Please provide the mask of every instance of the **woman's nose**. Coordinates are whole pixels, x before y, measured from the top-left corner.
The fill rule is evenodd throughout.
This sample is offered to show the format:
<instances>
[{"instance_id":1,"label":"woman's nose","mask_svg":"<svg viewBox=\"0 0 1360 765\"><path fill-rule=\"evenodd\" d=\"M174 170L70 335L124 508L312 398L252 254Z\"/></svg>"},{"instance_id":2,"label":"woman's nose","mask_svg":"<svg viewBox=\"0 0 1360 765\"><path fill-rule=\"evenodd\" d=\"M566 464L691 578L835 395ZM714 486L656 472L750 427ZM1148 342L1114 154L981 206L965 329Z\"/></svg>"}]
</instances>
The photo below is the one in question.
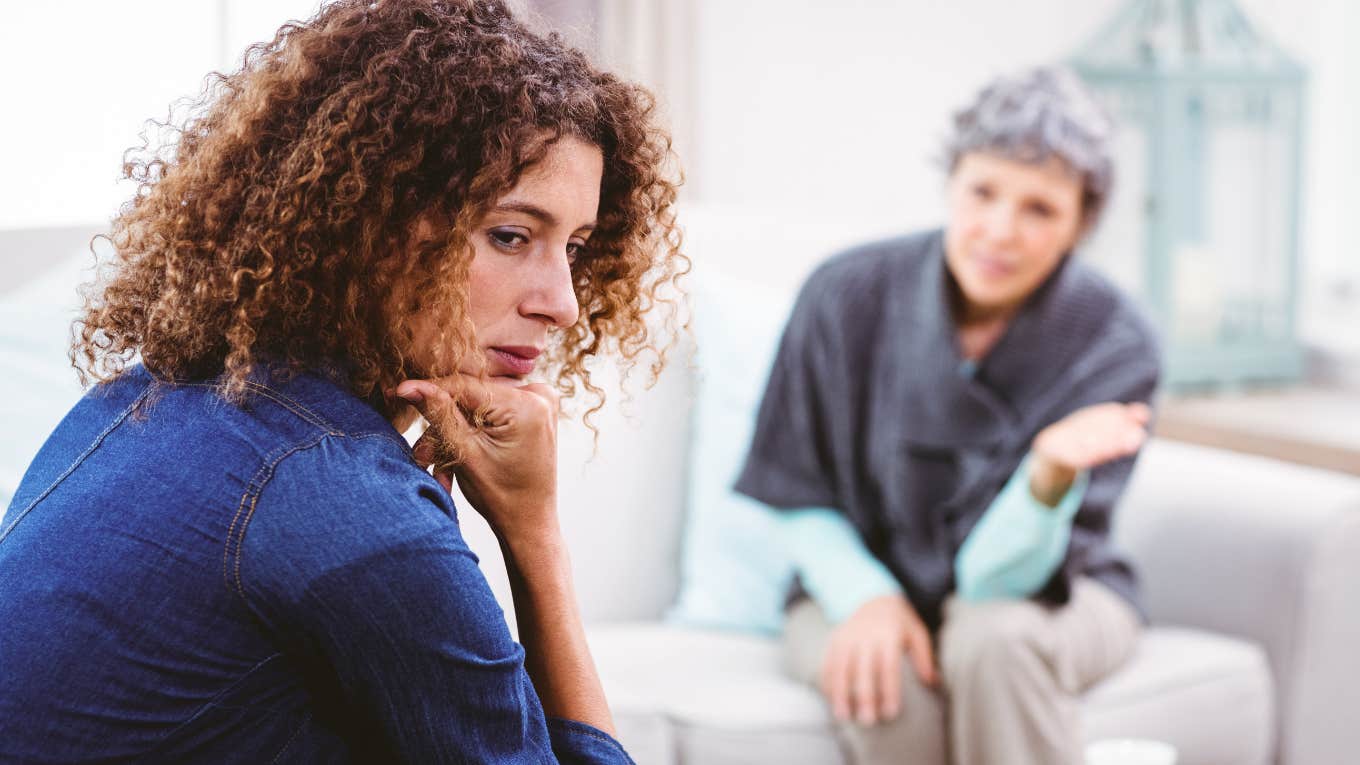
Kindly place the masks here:
<instances>
[{"instance_id":1,"label":"woman's nose","mask_svg":"<svg viewBox=\"0 0 1360 765\"><path fill-rule=\"evenodd\" d=\"M994 241L1005 242L1009 241L1015 236L1017 228L1017 212L1013 205L1002 202L992 206L986 217L986 232L989 238Z\"/></svg>"},{"instance_id":2,"label":"woman's nose","mask_svg":"<svg viewBox=\"0 0 1360 765\"><path fill-rule=\"evenodd\" d=\"M521 313L542 318L559 327L567 327L575 323L579 315L579 307L575 292L571 264L563 251L552 256L544 258L539 268L535 269L535 274L525 299L521 305Z\"/></svg>"}]
</instances>

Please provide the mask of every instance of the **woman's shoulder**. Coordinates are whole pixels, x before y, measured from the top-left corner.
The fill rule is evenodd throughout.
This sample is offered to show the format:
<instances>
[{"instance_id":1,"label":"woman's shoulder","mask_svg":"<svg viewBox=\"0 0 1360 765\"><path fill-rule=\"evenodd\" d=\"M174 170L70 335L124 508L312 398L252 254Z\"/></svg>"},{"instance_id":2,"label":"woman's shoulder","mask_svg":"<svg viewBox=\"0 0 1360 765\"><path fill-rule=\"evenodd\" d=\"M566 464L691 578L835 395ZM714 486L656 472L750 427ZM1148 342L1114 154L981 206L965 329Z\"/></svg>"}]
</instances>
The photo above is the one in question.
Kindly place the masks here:
<instances>
[{"instance_id":1,"label":"woman's shoulder","mask_svg":"<svg viewBox=\"0 0 1360 765\"><path fill-rule=\"evenodd\" d=\"M449 493L404 454L371 437L327 436L281 460L253 506L244 509L237 540L227 543L229 585L268 631L289 637L300 631L327 641L371 643L366 635L408 646L432 625L458 624L455 637L445 633L432 639L489 641L511 646L502 615L479 567L479 560L462 535Z\"/></svg>"},{"instance_id":2,"label":"woman's shoulder","mask_svg":"<svg viewBox=\"0 0 1360 765\"><path fill-rule=\"evenodd\" d=\"M295 446L271 468L257 500L262 508L282 508L277 519L289 524L318 523L329 525L373 526L364 533L386 537L410 524L442 523L451 520L453 509L448 493L402 449L378 434L325 433L312 441Z\"/></svg>"},{"instance_id":3,"label":"woman's shoulder","mask_svg":"<svg viewBox=\"0 0 1360 765\"><path fill-rule=\"evenodd\" d=\"M437 548L453 555L471 554L461 536L451 496L427 473L419 468L407 452L379 435L324 434L311 442L296 446L272 466L252 506L241 517L235 544L228 543L228 551L247 567L276 580L289 579L305 582L377 558L405 555L405 551Z\"/></svg>"},{"instance_id":4,"label":"woman's shoulder","mask_svg":"<svg viewBox=\"0 0 1360 765\"><path fill-rule=\"evenodd\" d=\"M886 274L906 268L918 267L927 263L933 254L942 253L942 232L939 228L920 231L861 243L836 252L822 262L814 272L814 276L823 280L852 280L865 282L882 281Z\"/></svg>"},{"instance_id":5,"label":"woman's shoulder","mask_svg":"<svg viewBox=\"0 0 1360 765\"><path fill-rule=\"evenodd\" d=\"M1039 312L1038 333L1052 353L1062 355L1062 361L1054 365L1065 369L1066 378L1101 391L1129 386L1150 395L1162 377L1161 344L1156 326L1139 302L1094 267L1078 259L1069 259L1051 287L1035 307ZM1122 388L1109 396L1124 397Z\"/></svg>"},{"instance_id":6,"label":"woman's shoulder","mask_svg":"<svg viewBox=\"0 0 1360 765\"><path fill-rule=\"evenodd\" d=\"M828 310L861 312L880 307L893 297L893 289L919 282L939 254L942 258L942 233L938 228L858 244L834 253L819 264L806 279L802 291L802 301Z\"/></svg>"},{"instance_id":7,"label":"woman's shoulder","mask_svg":"<svg viewBox=\"0 0 1360 765\"><path fill-rule=\"evenodd\" d=\"M1078 258L1071 258L1062 271L1063 300L1073 306L1070 310L1081 313L1099 330L1094 342L1107 346L1116 343L1124 347L1136 347L1149 354L1156 355L1159 347L1158 334L1155 324L1137 299L1092 265Z\"/></svg>"}]
</instances>

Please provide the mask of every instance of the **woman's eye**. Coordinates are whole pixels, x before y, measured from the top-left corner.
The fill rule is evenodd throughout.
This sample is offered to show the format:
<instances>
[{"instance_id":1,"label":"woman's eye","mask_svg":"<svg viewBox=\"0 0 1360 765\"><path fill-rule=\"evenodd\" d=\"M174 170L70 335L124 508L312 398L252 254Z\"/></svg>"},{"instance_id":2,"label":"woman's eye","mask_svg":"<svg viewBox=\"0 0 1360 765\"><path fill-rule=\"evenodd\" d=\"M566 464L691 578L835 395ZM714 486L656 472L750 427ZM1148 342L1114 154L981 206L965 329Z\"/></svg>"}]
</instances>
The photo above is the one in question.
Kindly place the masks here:
<instances>
[{"instance_id":1,"label":"woman's eye","mask_svg":"<svg viewBox=\"0 0 1360 765\"><path fill-rule=\"evenodd\" d=\"M585 243L572 242L568 244L566 251L569 264L570 263L575 263L585 249Z\"/></svg>"},{"instance_id":2,"label":"woman's eye","mask_svg":"<svg viewBox=\"0 0 1360 765\"><path fill-rule=\"evenodd\" d=\"M1030 212L1038 217L1047 219L1052 217L1055 214L1053 208L1047 205L1041 204L1033 204L1029 206Z\"/></svg>"},{"instance_id":3,"label":"woman's eye","mask_svg":"<svg viewBox=\"0 0 1360 765\"><path fill-rule=\"evenodd\" d=\"M981 200L989 200L992 196L991 188L983 185L977 185L972 188L972 192L974 197Z\"/></svg>"},{"instance_id":4,"label":"woman's eye","mask_svg":"<svg viewBox=\"0 0 1360 765\"><path fill-rule=\"evenodd\" d=\"M516 248L528 242L528 237L519 232L511 230L492 230L490 234L491 239L497 244L505 248Z\"/></svg>"}]
</instances>

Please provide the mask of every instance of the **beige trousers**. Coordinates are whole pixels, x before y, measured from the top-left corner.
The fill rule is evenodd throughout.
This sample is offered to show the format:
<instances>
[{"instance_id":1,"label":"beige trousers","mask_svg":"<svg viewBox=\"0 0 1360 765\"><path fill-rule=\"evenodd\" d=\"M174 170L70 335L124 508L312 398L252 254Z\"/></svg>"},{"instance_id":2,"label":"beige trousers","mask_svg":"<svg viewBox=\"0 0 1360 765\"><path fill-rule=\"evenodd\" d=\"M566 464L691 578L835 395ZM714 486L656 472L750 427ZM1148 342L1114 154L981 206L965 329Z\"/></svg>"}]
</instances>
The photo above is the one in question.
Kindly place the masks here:
<instances>
[{"instance_id":1,"label":"beige trousers","mask_svg":"<svg viewBox=\"0 0 1360 765\"><path fill-rule=\"evenodd\" d=\"M852 721L838 724L854 765L968 765L1024 763L1039 765L1080 764L1083 742L1079 721L1079 694L1120 666L1129 657L1140 632L1140 618L1127 602L1094 579L1076 580L1070 602L1057 608L1026 601L970 602L949 598L936 648L944 688L931 690L919 682L909 663L903 662L903 710L896 719L866 727ZM794 678L815 686L832 629L817 604L805 599L789 612L784 635L786 669Z\"/></svg>"}]
</instances>

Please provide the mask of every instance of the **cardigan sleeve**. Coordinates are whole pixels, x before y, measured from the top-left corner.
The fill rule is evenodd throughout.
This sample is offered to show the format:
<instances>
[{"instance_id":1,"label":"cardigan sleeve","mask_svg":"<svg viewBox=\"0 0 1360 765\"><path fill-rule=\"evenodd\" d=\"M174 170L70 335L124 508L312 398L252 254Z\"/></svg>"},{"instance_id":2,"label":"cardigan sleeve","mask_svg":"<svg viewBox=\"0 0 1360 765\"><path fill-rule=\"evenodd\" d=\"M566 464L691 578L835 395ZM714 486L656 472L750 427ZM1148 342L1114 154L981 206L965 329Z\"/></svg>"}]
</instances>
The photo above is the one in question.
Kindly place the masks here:
<instances>
[{"instance_id":1,"label":"cardigan sleeve","mask_svg":"<svg viewBox=\"0 0 1360 765\"><path fill-rule=\"evenodd\" d=\"M841 512L827 508L803 508L788 512L780 518L779 531L783 545L797 569L802 587L822 608L828 619L834 624L842 623L867 602L883 595L903 594L903 589L886 566L869 552L859 533Z\"/></svg>"},{"instance_id":2,"label":"cardigan sleeve","mask_svg":"<svg viewBox=\"0 0 1360 765\"><path fill-rule=\"evenodd\" d=\"M1079 473L1075 482L1054 507L1047 506L1034 497L1029 486L1029 457L1020 465L971 531L955 557L956 594L964 600L1023 599L1037 594L1063 564L1069 543L1072 520L1084 497L1090 475L1085 471Z\"/></svg>"},{"instance_id":3,"label":"cardigan sleeve","mask_svg":"<svg viewBox=\"0 0 1360 765\"><path fill-rule=\"evenodd\" d=\"M1088 475L1084 470L1056 507L1047 507L1034 498L1028 487L1028 460L1014 474L1003 491L993 501L960 550L955 562L957 593L968 601L998 598L1023 599L1035 595L1061 566L1067 549L1073 517L1085 493ZM833 625L843 622L869 601L890 594L903 594L903 589L884 564L868 551L856 529L840 512L826 508L805 508L792 511L781 517L780 539L798 571L803 588L819 604Z\"/></svg>"},{"instance_id":4,"label":"cardigan sleeve","mask_svg":"<svg viewBox=\"0 0 1360 765\"><path fill-rule=\"evenodd\" d=\"M1096 466L1090 470L1084 493L1073 515L1065 558L1038 595L1046 601L1061 604L1069 600L1072 583L1079 576L1096 576L1132 603L1137 604L1135 574L1124 559L1114 551L1109 542L1115 511L1136 463L1138 454ZM1103 344L1103 352L1089 360L1078 373L1082 379L1073 388L1077 394L1066 398L1045 417L1045 424L1054 422L1083 407L1106 402L1134 403L1139 402L1152 406L1160 378L1160 358L1153 335L1148 331L1138 331L1137 324L1126 324L1123 331L1110 335Z\"/></svg>"}]
</instances>

